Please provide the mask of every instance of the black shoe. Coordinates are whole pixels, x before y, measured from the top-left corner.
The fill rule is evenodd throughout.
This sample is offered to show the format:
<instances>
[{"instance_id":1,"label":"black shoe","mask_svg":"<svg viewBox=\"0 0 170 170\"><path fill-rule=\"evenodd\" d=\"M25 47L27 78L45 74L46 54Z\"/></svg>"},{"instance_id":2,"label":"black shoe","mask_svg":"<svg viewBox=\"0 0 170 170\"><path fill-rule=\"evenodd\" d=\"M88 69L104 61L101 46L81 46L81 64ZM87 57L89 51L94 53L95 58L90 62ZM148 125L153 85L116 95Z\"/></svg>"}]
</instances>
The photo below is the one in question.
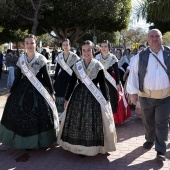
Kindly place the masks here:
<instances>
[{"instance_id":1,"label":"black shoe","mask_svg":"<svg viewBox=\"0 0 170 170\"><path fill-rule=\"evenodd\" d=\"M87 156L85 155L79 154L79 157L83 158Z\"/></svg>"},{"instance_id":2,"label":"black shoe","mask_svg":"<svg viewBox=\"0 0 170 170\"><path fill-rule=\"evenodd\" d=\"M165 161L166 159L166 158L165 154L162 153L158 151L157 154L156 158L160 161Z\"/></svg>"},{"instance_id":3,"label":"black shoe","mask_svg":"<svg viewBox=\"0 0 170 170\"><path fill-rule=\"evenodd\" d=\"M25 151L32 151L34 149L25 149Z\"/></svg>"},{"instance_id":4,"label":"black shoe","mask_svg":"<svg viewBox=\"0 0 170 170\"><path fill-rule=\"evenodd\" d=\"M147 141L143 144L143 148L146 149L151 149L154 144L155 143Z\"/></svg>"}]
</instances>

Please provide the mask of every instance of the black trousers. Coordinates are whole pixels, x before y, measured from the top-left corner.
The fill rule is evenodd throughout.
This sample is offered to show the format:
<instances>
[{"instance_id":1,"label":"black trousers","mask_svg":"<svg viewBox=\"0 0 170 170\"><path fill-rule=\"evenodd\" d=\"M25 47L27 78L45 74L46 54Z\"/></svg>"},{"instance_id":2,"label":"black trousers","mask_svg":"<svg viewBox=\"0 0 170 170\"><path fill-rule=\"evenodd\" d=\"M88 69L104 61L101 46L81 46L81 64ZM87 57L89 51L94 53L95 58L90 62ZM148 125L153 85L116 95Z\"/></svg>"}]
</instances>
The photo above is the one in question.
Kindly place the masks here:
<instances>
[{"instance_id":1,"label":"black trousers","mask_svg":"<svg viewBox=\"0 0 170 170\"><path fill-rule=\"evenodd\" d=\"M145 127L145 138L146 140L151 142L155 142L155 150L161 152L165 154L166 153L166 149L168 142L169 121L170 109L170 97L167 97L163 99L156 99L141 97L139 97L140 102L142 111L143 111L143 123Z\"/></svg>"}]
</instances>

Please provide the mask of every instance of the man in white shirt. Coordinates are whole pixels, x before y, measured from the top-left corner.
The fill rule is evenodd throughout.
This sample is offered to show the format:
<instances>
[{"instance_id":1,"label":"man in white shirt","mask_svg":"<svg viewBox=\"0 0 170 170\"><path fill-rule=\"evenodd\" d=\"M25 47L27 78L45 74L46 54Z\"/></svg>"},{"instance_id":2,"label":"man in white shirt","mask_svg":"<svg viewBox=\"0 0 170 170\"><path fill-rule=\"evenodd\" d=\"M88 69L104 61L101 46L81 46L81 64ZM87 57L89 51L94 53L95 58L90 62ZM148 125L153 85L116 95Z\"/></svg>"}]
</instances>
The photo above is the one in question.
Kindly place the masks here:
<instances>
[{"instance_id":1,"label":"man in white shirt","mask_svg":"<svg viewBox=\"0 0 170 170\"><path fill-rule=\"evenodd\" d=\"M148 39L147 39L149 47L145 50L139 53L133 60L130 71L127 84L127 90L131 95L131 102L136 105L138 98L139 94L139 99L143 113L143 121L145 128L145 136L146 142L142 145L146 149L151 149L155 142L155 149L157 153L156 159L163 161L167 158L165 157L168 140L169 121L168 123L170 111L170 79L169 81L170 73L170 49L162 45L162 33L157 29L151 29L148 34ZM159 63L156 57L159 59L163 66Z\"/></svg>"}]
</instances>

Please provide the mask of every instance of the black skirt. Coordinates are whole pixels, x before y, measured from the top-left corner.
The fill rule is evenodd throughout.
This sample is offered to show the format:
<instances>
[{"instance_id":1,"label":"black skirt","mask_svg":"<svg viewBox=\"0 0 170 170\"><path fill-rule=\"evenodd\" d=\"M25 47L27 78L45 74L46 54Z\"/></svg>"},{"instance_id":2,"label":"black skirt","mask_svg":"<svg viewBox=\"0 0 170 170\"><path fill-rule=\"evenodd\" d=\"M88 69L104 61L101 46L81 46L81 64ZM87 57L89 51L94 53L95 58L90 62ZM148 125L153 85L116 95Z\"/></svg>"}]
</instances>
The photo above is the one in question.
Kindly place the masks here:
<instances>
[{"instance_id":1,"label":"black skirt","mask_svg":"<svg viewBox=\"0 0 170 170\"><path fill-rule=\"evenodd\" d=\"M54 88L56 95L56 97L64 97L70 80L70 75L64 70L62 70L57 77L54 84Z\"/></svg>"},{"instance_id":2,"label":"black skirt","mask_svg":"<svg viewBox=\"0 0 170 170\"><path fill-rule=\"evenodd\" d=\"M25 137L35 135L49 130L54 129L54 120L52 111L46 100L44 98L35 88L25 76L20 81L17 87L16 87L8 98L5 106L1 122L2 126L3 125L8 129L12 131L21 136Z\"/></svg>"},{"instance_id":3,"label":"black skirt","mask_svg":"<svg viewBox=\"0 0 170 170\"><path fill-rule=\"evenodd\" d=\"M61 137L62 141L67 142L74 145L93 146L104 146L104 141L103 126L101 108L99 103L84 84L80 83L81 84L78 84L74 91L69 103L67 110L65 122L62 133Z\"/></svg>"}]
</instances>

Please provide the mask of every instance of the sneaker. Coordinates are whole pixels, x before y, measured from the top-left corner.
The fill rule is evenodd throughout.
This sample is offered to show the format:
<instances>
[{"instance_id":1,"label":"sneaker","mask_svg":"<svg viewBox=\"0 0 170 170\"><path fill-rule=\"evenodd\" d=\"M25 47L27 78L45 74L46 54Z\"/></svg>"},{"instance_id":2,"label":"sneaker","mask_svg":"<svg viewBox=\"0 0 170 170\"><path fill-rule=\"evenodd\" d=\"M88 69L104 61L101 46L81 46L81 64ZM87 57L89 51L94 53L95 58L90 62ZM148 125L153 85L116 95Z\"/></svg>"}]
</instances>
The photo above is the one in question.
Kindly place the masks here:
<instances>
[{"instance_id":1,"label":"sneaker","mask_svg":"<svg viewBox=\"0 0 170 170\"><path fill-rule=\"evenodd\" d=\"M146 149L151 149L154 144L154 142L151 142L147 141L143 144L143 148Z\"/></svg>"},{"instance_id":2,"label":"sneaker","mask_svg":"<svg viewBox=\"0 0 170 170\"><path fill-rule=\"evenodd\" d=\"M157 154L156 158L160 161L165 161L166 159L166 158L165 154L162 153L158 151Z\"/></svg>"}]
</instances>

